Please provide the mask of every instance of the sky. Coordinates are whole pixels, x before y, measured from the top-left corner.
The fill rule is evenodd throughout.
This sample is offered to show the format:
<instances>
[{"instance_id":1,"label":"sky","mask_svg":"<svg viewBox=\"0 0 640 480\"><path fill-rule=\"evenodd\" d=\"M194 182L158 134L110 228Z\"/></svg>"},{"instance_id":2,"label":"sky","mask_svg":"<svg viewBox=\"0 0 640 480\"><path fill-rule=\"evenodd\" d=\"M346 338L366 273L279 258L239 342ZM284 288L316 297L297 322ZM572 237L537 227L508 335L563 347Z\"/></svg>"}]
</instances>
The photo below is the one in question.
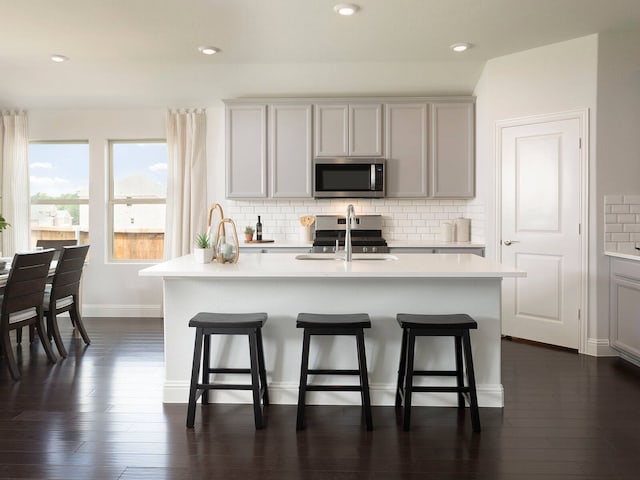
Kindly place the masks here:
<instances>
[{"instance_id":1,"label":"sky","mask_svg":"<svg viewBox=\"0 0 640 480\"><path fill-rule=\"evenodd\" d=\"M29 167L31 190L31 196L41 192L54 197L67 193L81 193L82 198L87 195L89 183L89 143L30 143L29 148ZM118 142L113 145L114 161L114 173L116 184L122 179L134 174L142 174L150 180L161 185L165 192L167 183L167 150L166 143L150 143ZM105 165L105 177L106 179L109 165Z\"/></svg>"}]
</instances>

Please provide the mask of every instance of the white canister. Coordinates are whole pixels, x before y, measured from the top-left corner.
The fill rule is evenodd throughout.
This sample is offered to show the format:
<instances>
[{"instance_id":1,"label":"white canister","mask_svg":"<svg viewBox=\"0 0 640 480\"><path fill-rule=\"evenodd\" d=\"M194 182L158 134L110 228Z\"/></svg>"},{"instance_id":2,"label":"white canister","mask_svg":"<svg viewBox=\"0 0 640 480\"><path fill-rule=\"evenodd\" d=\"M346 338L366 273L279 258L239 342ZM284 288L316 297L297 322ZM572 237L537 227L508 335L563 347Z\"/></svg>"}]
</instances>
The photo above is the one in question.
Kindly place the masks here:
<instances>
[{"instance_id":1,"label":"white canister","mask_svg":"<svg viewBox=\"0 0 640 480\"><path fill-rule=\"evenodd\" d=\"M313 239L313 235L311 226L300 226L300 233L299 238L301 242L311 242Z\"/></svg>"},{"instance_id":2,"label":"white canister","mask_svg":"<svg viewBox=\"0 0 640 480\"><path fill-rule=\"evenodd\" d=\"M454 231L455 227L454 224L448 222L446 223L441 224L441 240L444 242L453 242L454 240Z\"/></svg>"},{"instance_id":3,"label":"white canister","mask_svg":"<svg viewBox=\"0 0 640 480\"><path fill-rule=\"evenodd\" d=\"M456 240L458 242L471 242L470 231L470 220L471 219L467 218L460 217L455 220Z\"/></svg>"}]
</instances>

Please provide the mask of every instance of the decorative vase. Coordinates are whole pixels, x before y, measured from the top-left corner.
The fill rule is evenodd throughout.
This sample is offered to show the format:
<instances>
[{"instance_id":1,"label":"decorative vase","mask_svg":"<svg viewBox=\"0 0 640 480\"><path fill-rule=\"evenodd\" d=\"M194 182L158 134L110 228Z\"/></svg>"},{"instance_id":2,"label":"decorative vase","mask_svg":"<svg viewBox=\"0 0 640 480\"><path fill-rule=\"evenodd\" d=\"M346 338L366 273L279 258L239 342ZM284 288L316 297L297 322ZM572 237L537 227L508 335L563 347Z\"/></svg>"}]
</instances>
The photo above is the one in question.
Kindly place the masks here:
<instances>
[{"instance_id":1,"label":"decorative vase","mask_svg":"<svg viewBox=\"0 0 640 480\"><path fill-rule=\"evenodd\" d=\"M196 263L204 264L212 261L213 257L213 248L212 247L208 248L194 248L194 256Z\"/></svg>"}]
</instances>

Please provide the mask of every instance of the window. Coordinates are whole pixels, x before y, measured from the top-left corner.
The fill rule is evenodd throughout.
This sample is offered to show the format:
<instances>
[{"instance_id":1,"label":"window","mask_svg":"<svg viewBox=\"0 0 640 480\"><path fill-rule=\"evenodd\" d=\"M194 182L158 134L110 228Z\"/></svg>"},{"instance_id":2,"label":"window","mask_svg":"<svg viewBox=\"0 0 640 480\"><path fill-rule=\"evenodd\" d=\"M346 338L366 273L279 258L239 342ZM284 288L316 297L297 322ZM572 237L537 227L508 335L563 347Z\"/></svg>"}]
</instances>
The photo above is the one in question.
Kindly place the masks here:
<instances>
[{"instance_id":1,"label":"window","mask_svg":"<svg viewBox=\"0 0 640 480\"><path fill-rule=\"evenodd\" d=\"M110 221L110 245L111 259L115 261L144 261L161 260L163 256L167 184L167 146L165 141L155 140L137 141L113 141L109 142L110 162L110 207L109 211Z\"/></svg>"},{"instance_id":2,"label":"window","mask_svg":"<svg viewBox=\"0 0 640 480\"><path fill-rule=\"evenodd\" d=\"M35 247L38 240L74 240L82 244L89 243L89 211L88 207L89 189L89 146L87 141L53 142L30 142L28 151L30 182L31 208L31 246Z\"/></svg>"}]
</instances>

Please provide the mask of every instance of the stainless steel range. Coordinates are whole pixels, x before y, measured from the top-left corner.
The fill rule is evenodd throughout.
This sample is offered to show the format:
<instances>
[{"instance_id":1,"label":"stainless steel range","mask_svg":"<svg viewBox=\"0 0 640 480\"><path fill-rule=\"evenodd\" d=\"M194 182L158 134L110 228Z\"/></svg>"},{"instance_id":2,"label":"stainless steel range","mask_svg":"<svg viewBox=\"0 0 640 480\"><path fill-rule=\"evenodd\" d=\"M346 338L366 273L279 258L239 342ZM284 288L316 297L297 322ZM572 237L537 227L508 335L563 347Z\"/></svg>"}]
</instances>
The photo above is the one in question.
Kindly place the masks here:
<instances>
[{"instance_id":1,"label":"stainless steel range","mask_svg":"<svg viewBox=\"0 0 640 480\"><path fill-rule=\"evenodd\" d=\"M356 217L356 225L351 228L352 249L353 253L389 253L389 248L386 242L382 236L382 215L361 215ZM337 241L340 248L344 248L345 242L346 224L346 220L345 216L332 215L316 215L315 230L315 235L312 250L313 253L331 253L335 251Z\"/></svg>"}]
</instances>

